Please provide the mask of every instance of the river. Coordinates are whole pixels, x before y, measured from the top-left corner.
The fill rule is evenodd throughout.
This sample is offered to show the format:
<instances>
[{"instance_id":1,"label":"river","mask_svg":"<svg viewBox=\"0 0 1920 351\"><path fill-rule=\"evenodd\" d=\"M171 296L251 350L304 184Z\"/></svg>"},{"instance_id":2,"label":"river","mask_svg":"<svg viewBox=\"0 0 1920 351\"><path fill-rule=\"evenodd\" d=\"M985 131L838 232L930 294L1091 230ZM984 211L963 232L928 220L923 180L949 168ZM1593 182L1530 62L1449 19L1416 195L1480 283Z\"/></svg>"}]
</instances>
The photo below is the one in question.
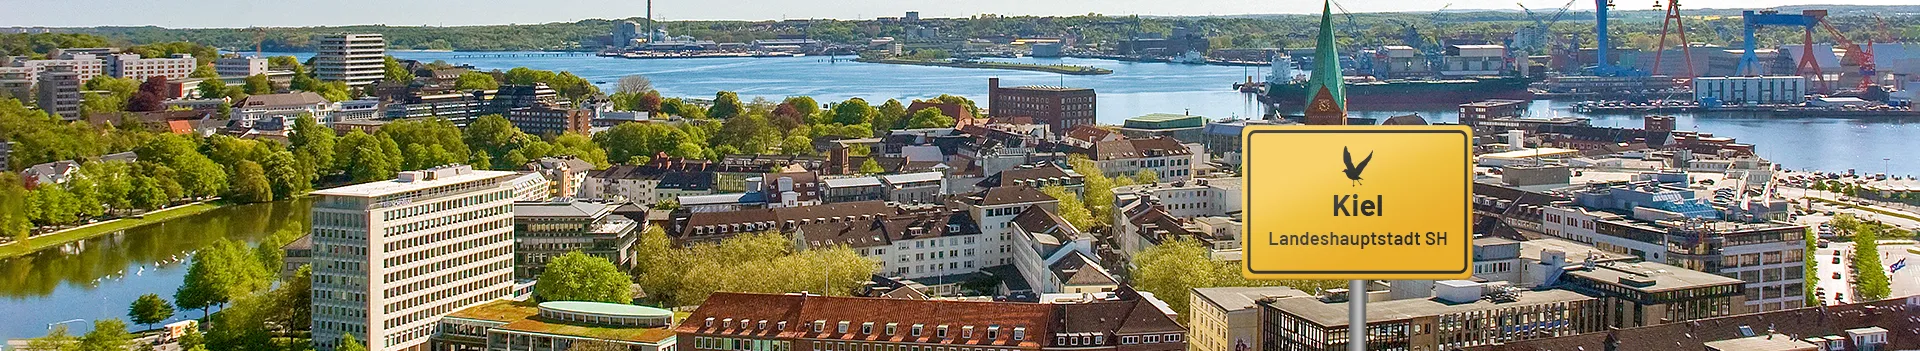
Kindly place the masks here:
<instances>
[{"instance_id":1,"label":"river","mask_svg":"<svg viewBox=\"0 0 1920 351\"><path fill-rule=\"evenodd\" d=\"M186 275L188 259L194 252L221 238L252 243L291 223L305 227L309 214L309 199L231 206L128 230L0 261L0 340L42 336L48 330L48 323L78 319L87 321L67 324L72 334L86 333L95 319L118 318L125 321L129 305L142 294L155 293L169 300ZM172 321L200 317L201 311L176 311Z\"/></svg>"},{"instance_id":2,"label":"river","mask_svg":"<svg viewBox=\"0 0 1920 351\"><path fill-rule=\"evenodd\" d=\"M1021 71L857 63L848 61L829 62L827 57L768 58L663 59L641 60L598 57L464 57L485 53L400 51L391 54L400 58L427 61L439 60L486 69L508 69L521 66L543 70L568 71L608 88L622 76L637 74L647 76L664 95L710 97L718 90L736 91L744 100L759 97L775 100L804 94L824 103L860 96L876 103L889 98L908 99L954 94L984 101L987 77L1001 77L1003 85L1060 85L1093 88L1098 92L1097 117L1101 123L1116 124L1130 117L1153 113L1189 113L1213 118L1259 116L1262 108L1249 96L1230 89L1232 83L1265 76L1265 68L1122 62L1110 60L1069 58L1025 58L996 60L1030 63L1088 65L1114 70L1111 75L1077 76ZM1790 168L1876 173L1886 169L1901 175L1920 175L1920 133L1920 119L1855 119L1746 117L1722 114L1706 115L1676 114L1678 127L1737 138L1739 142L1757 145L1760 155ZM1354 106L1356 116L1380 118L1417 112L1431 121L1457 121L1457 111L1450 107L1393 111L1367 111L1366 106ZM1538 101L1529 107L1532 117L1574 116L1566 101ZM1640 126L1640 118L1634 116L1590 115L1596 126ZM304 59L312 53L267 53L271 55L295 55Z\"/></svg>"}]
</instances>

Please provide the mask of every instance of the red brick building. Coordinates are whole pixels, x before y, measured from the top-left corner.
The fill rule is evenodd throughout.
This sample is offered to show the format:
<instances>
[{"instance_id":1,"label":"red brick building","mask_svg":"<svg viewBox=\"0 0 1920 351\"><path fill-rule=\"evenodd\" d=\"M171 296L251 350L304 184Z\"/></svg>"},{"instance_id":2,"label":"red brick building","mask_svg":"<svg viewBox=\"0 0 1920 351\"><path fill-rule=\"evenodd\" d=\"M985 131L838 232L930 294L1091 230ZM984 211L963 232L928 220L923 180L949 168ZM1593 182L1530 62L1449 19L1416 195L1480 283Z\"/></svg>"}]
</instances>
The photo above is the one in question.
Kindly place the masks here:
<instances>
[{"instance_id":1,"label":"red brick building","mask_svg":"<svg viewBox=\"0 0 1920 351\"><path fill-rule=\"evenodd\" d=\"M1049 86L1000 87L998 78L989 78L988 115L997 118L1020 117L1031 117L1035 123L1047 124L1054 133L1063 133L1071 126L1095 124L1096 92L1092 89Z\"/></svg>"},{"instance_id":2,"label":"red brick building","mask_svg":"<svg viewBox=\"0 0 1920 351\"><path fill-rule=\"evenodd\" d=\"M1185 329L1147 300L1131 294L1131 299L1071 304L1052 304L922 300L731 293L715 293L676 328L679 351L736 350L849 351L1091 350L1166 351L1186 350Z\"/></svg>"}]
</instances>

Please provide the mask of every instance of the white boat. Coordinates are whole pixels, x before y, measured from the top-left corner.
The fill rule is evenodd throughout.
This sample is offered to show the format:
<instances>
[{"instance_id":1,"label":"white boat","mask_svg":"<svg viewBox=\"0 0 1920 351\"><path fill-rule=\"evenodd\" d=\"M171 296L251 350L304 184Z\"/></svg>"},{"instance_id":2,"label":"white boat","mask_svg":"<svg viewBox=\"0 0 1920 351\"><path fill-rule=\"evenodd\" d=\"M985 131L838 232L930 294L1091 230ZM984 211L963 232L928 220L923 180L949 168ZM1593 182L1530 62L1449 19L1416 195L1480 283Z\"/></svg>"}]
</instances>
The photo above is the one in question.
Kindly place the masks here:
<instances>
[{"instance_id":1,"label":"white boat","mask_svg":"<svg viewBox=\"0 0 1920 351\"><path fill-rule=\"evenodd\" d=\"M1203 65L1207 63L1205 55L1195 51L1187 51L1181 55L1174 57L1169 60L1171 63L1192 64Z\"/></svg>"}]
</instances>

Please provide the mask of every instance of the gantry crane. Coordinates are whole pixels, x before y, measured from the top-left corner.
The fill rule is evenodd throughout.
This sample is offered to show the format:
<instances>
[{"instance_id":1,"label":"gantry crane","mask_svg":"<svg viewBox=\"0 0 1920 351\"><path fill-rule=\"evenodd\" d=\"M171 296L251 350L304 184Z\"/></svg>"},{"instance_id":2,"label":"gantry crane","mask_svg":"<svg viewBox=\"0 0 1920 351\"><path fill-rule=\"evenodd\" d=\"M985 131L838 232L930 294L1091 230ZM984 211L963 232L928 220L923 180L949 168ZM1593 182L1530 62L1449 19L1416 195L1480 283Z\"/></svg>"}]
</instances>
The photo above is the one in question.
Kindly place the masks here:
<instances>
[{"instance_id":1,"label":"gantry crane","mask_svg":"<svg viewBox=\"0 0 1920 351\"><path fill-rule=\"evenodd\" d=\"M1654 9L1662 9L1662 1L1665 3L1665 13L1660 39L1655 49L1655 57L1651 73L1659 76L1662 65L1663 54L1666 49L1667 38L1670 30L1677 30L1678 38L1680 42L1683 56L1686 64L1686 73L1685 78L1690 79L1695 76L1689 46L1691 45L1687 39L1685 26L1682 22L1680 14L1680 4L1679 0L1655 0Z\"/></svg>"}]
</instances>

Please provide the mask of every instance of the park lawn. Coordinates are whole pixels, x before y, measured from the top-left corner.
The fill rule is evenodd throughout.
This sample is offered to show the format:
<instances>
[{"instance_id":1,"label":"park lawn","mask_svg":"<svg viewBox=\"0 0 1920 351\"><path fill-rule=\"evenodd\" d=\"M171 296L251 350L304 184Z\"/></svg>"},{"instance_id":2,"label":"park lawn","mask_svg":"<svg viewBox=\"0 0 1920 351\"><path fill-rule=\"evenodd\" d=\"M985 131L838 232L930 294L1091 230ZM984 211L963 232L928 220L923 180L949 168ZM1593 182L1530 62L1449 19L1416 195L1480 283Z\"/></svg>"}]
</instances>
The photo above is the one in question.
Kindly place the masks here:
<instances>
[{"instance_id":1,"label":"park lawn","mask_svg":"<svg viewBox=\"0 0 1920 351\"><path fill-rule=\"evenodd\" d=\"M150 224L158 223L177 218L197 214L229 205L224 202L209 202L196 203L147 213L141 218L126 217L82 228L66 230L30 239L24 245L18 242L0 246L0 258L8 258L23 255L46 248Z\"/></svg>"}]
</instances>

